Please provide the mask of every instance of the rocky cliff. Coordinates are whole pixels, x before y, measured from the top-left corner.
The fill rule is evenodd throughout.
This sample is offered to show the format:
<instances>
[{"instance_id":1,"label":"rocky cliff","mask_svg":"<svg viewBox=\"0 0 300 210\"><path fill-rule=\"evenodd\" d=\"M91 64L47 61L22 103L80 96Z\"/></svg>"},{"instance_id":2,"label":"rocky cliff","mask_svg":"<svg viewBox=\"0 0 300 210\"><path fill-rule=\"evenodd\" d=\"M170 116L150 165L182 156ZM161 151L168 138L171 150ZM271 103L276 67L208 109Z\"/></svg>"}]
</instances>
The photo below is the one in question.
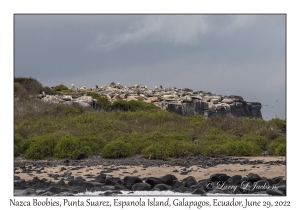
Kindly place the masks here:
<instances>
[{"instance_id":1,"label":"rocky cliff","mask_svg":"<svg viewBox=\"0 0 300 210\"><path fill-rule=\"evenodd\" d=\"M97 101L90 96L81 96L88 92L96 92L106 96L108 100L112 103L117 100L124 100L128 101L133 100L138 100L154 104L160 108L183 115L188 115L199 114L207 117L211 117L219 115L232 115L237 117L242 116L260 118L262 117L261 110L261 103L257 102L245 102L241 96L232 95L228 96L224 95L218 95L203 91L194 91L188 88L181 89L173 87L169 88L157 87L154 89L148 89L147 86L134 85L130 87L123 86L112 82L109 86L105 86L92 88L81 87L79 88L71 87L73 95L51 95L39 94L37 97L46 102L57 103L61 103L70 105L74 104L78 104L85 107L90 106L95 107Z\"/></svg>"}]
</instances>

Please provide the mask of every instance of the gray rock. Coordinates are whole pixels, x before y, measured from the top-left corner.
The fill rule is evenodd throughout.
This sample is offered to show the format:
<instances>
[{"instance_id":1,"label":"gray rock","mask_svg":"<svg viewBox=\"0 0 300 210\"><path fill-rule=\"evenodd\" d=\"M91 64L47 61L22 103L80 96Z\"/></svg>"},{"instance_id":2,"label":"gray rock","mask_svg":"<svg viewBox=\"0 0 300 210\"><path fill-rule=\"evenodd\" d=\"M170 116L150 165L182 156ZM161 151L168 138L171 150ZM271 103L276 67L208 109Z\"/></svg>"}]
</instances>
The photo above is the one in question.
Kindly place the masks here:
<instances>
[{"instance_id":1,"label":"gray rock","mask_svg":"<svg viewBox=\"0 0 300 210\"><path fill-rule=\"evenodd\" d=\"M150 184L146 183L137 183L133 185L131 189L131 190L136 191L147 191L151 190L152 186Z\"/></svg>"}]
</instances>

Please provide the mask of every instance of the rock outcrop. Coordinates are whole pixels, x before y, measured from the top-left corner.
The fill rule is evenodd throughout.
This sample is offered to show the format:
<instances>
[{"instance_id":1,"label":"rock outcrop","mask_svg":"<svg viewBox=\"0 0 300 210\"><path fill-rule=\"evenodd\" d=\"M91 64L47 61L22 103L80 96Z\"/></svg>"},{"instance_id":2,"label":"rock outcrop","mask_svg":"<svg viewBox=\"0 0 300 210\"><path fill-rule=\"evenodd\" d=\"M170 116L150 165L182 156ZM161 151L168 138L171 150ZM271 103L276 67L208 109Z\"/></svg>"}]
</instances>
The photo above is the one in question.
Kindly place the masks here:
<instances>
[{"instance_id":1,"label":"rock outcrop","mask_svg":"<svg viewBox=\"0 0 300 210\"><path fill-rule=\"evenodd\" d=\"M74 91L75 87L72 85L73 95L47 95L41 94L37 97L46 102L57 103L61 103L69 105L76 104L86 107L91 106L95 108L97 101L90 96L82 96L76 93L96 92L106 96L108 100L112 103L117 100L127 100L125 101L136 100L143 101L148 103L152 103L158 107L165 110L186 116L189 115L202 115L208 118L211 117L221 115L230 115L238 117L242 116L258 118L262 118L261 109L261 103L257 102L248 102L244 101L243 97L234 95L217 95L210 92L202 91L194 91L188 88L181 89L174 87L169 88L157 87L154 89L148 89L147 86L141 86L136 84L131 87L123 86L118 83L117 84L113 82L108 86L106 86L91 88L82 87Z\"/></svg>"}]
</instances>

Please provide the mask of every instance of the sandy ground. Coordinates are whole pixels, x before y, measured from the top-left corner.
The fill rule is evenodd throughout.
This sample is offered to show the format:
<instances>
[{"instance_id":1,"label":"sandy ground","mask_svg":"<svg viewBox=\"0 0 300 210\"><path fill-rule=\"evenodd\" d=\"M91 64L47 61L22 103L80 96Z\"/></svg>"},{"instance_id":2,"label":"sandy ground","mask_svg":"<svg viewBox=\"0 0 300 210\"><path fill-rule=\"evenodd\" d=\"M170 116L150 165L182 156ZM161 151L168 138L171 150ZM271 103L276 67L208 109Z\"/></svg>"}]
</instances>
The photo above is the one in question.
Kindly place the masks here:
<instances>
[{"instance_id":1,"label":"sandy ground","mask_svg":"<svg viewBox=\"0 0 300 210\"><path fill-rule=\"evenodd\" d=\"M201 167L195 165L188 168L177 166L170 166L166 165L159 167L152 167L144 168L141 166L129 166L117 167L113 165L109 166L103 166L101 165L88 167L84 167L77 170L71 170L74 166L65 166L63 165L55 167L50 167L46 168L39 173L33 172L29 174L27 173L22 173L22 170L20 169L15 170L15 175L27 181L32 180L35 176L41 179L45 178L55 182L59 181L62 178L60 177L56 181L47 174L56 174L61 175L67 172L71 172L74 177L81 176L87 180L93 180L93 178L89 178L88 174L96 176L100 174L101 172L106 174L108 178L109 177L116 177L123 178L126 176L139 176L140 178L151 177L159 177L163 176L167 174L173 174L180 180L188 176L193 176L197 180L209 178L212 174L219 173L224 173L229 176L238 175L245 176L250 173L255 173L259 175L264 177L271 178L281 176L286 180L286 165L255 164L255 165L227 164L221 164L214 167L201 168ZM257 160L263 160L266 162L279 160L283 161L286 157L244 157L252 161ZM187 174L180 175L183 171ZM63 166L66 170L60 170ZM104 172L108 170L112 170L112 172Z\"/></svg>"}]
</instances>

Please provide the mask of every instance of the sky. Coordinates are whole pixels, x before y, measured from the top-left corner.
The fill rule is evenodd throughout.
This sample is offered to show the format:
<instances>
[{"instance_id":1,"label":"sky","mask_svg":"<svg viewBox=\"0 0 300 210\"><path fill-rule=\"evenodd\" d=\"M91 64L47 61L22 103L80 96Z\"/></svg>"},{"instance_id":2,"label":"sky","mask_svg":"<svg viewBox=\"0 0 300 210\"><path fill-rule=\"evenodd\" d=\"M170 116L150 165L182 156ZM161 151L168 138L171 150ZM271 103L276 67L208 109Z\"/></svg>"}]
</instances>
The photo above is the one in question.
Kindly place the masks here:
<instances>
[{"instance_id":1,"label":"sky","mask_svg":"<svg viewBox=\"0 0 300 210\"><path fill-rule=\"evenodd\" d=\"M135 84L146 85L151 89L156 86L184 88L189 88L195 91L209 91L215 94L228 95L239 95L249 102L259 102L263 105L261 111L264 119L270 119L276 117L286 119L286 14L275 14L261 15L255 14L227 15L188 14L166 15L120 15L107 14L97 15L45 15L14 14L14 77L33 77L46 86L54 86L63 84L69 87L73 84L77 87L83 86L90 87L108 85L112 82L118 82L125 86L131 86Z\"/></svg>"}]
</instances>

